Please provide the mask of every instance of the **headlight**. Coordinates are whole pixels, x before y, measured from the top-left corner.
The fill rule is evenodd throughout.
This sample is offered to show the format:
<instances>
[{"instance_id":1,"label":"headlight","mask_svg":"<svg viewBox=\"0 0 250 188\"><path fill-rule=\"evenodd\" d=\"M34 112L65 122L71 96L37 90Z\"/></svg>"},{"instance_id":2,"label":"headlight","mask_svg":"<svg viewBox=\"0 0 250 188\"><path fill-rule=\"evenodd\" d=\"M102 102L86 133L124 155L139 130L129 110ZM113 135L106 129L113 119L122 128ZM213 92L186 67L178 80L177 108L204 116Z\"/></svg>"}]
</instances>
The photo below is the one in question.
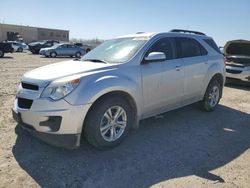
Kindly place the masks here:
<instances>
[{"instance_id":1,"label":"headlight","mask_svg":"<svg viewBox=\"0 0 250 188\"><path fill-rule=\"evenodd\" d=\"M64 97L73 91L80 83L80 78L77 78L73 76L69 77L68 77L56 80L50 83L41 94L41 98L50 98L54 100L58 100Z\"/></svg>"}]
</instances>

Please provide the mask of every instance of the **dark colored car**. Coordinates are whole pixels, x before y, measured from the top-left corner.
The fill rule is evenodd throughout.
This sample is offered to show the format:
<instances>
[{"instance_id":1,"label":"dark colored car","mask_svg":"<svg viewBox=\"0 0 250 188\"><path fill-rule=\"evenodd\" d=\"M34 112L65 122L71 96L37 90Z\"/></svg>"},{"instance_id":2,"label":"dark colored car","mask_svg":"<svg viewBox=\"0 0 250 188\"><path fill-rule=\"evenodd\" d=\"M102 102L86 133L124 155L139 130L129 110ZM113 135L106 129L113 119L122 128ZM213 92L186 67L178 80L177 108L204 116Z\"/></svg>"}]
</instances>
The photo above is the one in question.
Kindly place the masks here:
<instances>
[{"instance_id":1,"label":"dark colored car","mask_svg":"<svg viewBox=\"0 0 250 188\"><path fill-rule=\"evenodd\" d=\"M12 46L12 44L8 43L0 42L0 58L4 56L5 53L12 53L14 50Z\"/></svg>"},{"instance_id":2,"label":"dark colored car","mask_svg":"<svg viewBox=\"0 0 250 188\"><path fill-rule=\"evenodd\" d=\"M45 48L51 47L55 45L55 44L59 44L59 41L53 40L47 40L45 41L41 41L30 43L29 43L28 47L29 45L29 50L34 54L39 54L40 49Z\"/></svg>"},{"instance_id":3,"label":"dark colored car","mask_svg":"<svg viewBox=\"0 0 250 188\"><path fill-rule=\"evenodd\" d=\"M225 54L227 60L226 63L226 76L227 78L241 81L246 81L250 82L250 41L244 40L235 40L231 41L228 41L224 47L224 56ZM231 80L226 80L229 81Z\"/></svg>"},{"instance_id":4,"label":"dark colored car","mask_svg":"<svg viewBox=\"0 0 250 188\"><path fill-rule=\"evenodd\" d=\"M87 53L92 50L92 47L88 45L84 45L83 43L76 42L78 43L74 43L74 45L78 46L83 49L84 49L86 53Z\"/></svg>"}]
</instances>

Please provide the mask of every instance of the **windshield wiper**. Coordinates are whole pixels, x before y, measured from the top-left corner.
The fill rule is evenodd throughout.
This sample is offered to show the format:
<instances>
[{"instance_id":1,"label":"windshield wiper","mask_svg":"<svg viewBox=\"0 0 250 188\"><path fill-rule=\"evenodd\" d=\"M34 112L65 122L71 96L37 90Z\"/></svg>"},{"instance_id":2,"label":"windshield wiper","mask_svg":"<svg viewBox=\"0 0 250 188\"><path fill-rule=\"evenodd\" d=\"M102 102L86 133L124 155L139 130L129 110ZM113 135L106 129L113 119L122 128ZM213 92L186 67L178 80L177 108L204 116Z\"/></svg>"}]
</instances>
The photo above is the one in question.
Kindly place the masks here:
<instances>
[{"instance_id":1,"label":"windshield wiper","mask_svg":"<svg viewBox=\"0 0 250 188\"><path fill-rule=\"evenodd\" d=\"M105 60L95 59L85 59L82 61L88 61L95 62L99 62L108 64L109 63Z\"/></svg>"}]
</instances>

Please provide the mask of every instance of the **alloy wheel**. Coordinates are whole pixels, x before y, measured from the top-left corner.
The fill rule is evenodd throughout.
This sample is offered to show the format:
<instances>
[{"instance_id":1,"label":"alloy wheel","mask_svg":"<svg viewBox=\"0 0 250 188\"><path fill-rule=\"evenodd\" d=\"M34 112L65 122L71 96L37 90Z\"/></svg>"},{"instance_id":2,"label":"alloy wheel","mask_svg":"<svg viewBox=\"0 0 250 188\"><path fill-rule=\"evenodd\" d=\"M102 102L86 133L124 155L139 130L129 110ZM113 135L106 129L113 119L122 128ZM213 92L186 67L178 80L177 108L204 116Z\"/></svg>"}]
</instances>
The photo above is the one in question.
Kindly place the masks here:
<instances>
[{"instance_id":1,"label":"alloy wheel","mask_svg":"<svg viewBox=\"0 0 250 188\"><path fill-rule=\"evenodd\" d=\"M103 138L105 140L109 142L113 142L120 138L124 132L125 129L127 125L127 115L125 110L120 106L112 106L104 113L100 123L100 131Z\"/></svg>"},{"instance_id":2,"label":"alloy wheel","mask_svg":"<svg viewBox=\"0 0 250 188\"><path fill-rule=\"evenodd\" d=\"M217 87L219 86L213 86L209 94L208 99L208 104L212 107L216 106L219 100L220 92L219 88Z\"/></svg>"}]
</instances>

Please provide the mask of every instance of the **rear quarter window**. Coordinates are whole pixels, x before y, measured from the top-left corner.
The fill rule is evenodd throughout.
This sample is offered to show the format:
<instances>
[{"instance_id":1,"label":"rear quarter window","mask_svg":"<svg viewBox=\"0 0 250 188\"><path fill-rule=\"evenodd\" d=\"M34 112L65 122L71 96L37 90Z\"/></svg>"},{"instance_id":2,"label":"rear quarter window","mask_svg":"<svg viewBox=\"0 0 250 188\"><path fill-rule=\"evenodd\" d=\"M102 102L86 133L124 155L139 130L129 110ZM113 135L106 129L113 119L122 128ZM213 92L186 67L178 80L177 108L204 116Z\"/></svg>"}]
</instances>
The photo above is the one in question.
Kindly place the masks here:
<instances>
[{"instance_id":1,"label":"rear quarter window","mask_svg":"<svg viewBox=\"0 0 250 188\"><path fill-rule=\"evenodd\" d=\"M214 41L215 40L209 39L203 39L206 43L216 51L219 53L221 53L221 52L217 45Z\"/></svg>"}]
</instances>

